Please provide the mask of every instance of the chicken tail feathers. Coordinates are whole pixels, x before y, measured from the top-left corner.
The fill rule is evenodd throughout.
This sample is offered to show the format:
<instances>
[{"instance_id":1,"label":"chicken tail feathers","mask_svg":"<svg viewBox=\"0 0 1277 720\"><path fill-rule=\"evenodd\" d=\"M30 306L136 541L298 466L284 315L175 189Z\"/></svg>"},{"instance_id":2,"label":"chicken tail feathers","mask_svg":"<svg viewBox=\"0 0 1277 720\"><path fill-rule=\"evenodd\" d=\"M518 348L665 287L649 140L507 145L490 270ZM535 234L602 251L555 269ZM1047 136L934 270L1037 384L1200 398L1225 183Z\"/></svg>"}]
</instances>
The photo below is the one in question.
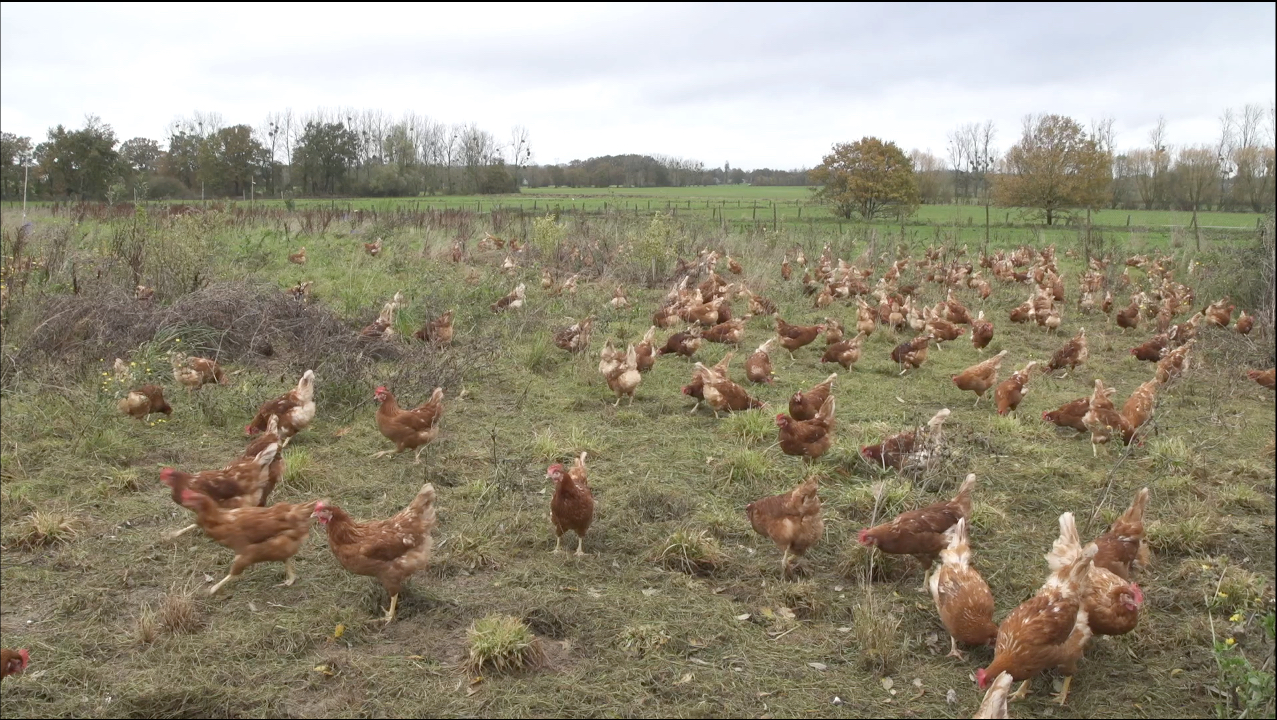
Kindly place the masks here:
<instances>
[{"instance_id":1,"label":"chicken tail feathers","mask_svg":"<svg viewBox=\"0 0 1277 720\"><path fill-rule=\"evenodd\" d=\"M1052 548L1045 556L1051 571L1057 571L1075 562L1082 553L1082 548L1075 521L1074 515L1070 512L1064 512L1059 519L1060 535L1054 542Z\"/></svg>"}]
</instances>

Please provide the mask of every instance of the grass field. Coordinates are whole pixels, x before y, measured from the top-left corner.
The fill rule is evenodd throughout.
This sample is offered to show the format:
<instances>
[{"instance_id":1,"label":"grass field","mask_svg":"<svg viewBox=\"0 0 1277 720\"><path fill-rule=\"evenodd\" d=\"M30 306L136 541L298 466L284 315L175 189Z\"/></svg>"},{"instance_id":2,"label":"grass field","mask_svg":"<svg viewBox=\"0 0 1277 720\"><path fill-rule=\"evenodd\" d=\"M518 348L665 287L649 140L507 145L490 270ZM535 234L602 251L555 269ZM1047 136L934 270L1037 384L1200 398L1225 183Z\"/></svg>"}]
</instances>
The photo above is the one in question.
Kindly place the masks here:
<instances>
[{"instance_id":1,"label":"grass field","mask_svg":"<svg viewBox=\"0 0 1277 720\"><path fill-rule=\"evenodd\" d=\"M1060 512L1074 511L1084 537L1094 536L1147 485L1153 564L1139 580L1147 599L1138 629L1124 637L1095 640L1082 661L1064 714L1081 717L1273 716L1274 395L1246 378L1244 370L1272 366L1272 327L1247 338L1219 329L1203 330L1194 368L1159 396L1155 432L1143 447L1101 449L1039 421L1041 413L1089 392L1097 376L1124 398L1153 371L1126 352L1152 333L1123 334L1102 315L1067 310L1060 337L1005 320L1028 290L997 284L987 304L965 289L958 296L998 326L990 351L1009 350L1002 377L1031 360L1045 360L1082 325L1091 339L1091 361L1067 377L1037 376L1017 417L1001 417L952 385L949 376L983 358L963 339L932 352L924 367L901 378L887 354L903 337L876 331L857 367L838 378L838 440L818 465L827 531L796 580L780 578L778 550L748 526L746 503L789 489L804 477L802 462L779 453L773 420L791 394L826 377L816 346L773 355L779 381L754 390L770 407L717 420L678 391L690 378L691 363L666 356L645 377L632 407L619 407L595 370L602 341L637 342L668 285L640 282L649 265L713 244L741 259L748 287L776 301L787 321L808 323L830 315L854 325L855 305L815 310L796 282L779 281L780 254L797 243L814 259L827 239L841 257L873 260L903 239L916 258L934 237L958 247L965 236L859 228L840 237L796 223L778 228L721 229L692 218L627 214L493 225L486 213L414 224L385 216L337 219L322 233L303 233L294 212L73 222L39 211L24 255L43 258L20 292L12 273L3 347L0 521L4 547L0 625L6 646L32 649L26 674L4 680L3 716L182 717L297 716L707 716L970 717L981 697L970 677L992 654L976 648L964 662L945 657L948 639L912 561L877 556L872 583L854 532L878 520L951 495L968 471L977 474L972 536L975 562L996 595L998 620L1039 587ZM219 468L245 447L242 428L262 401L290 389L305 366L316 369L318 416L285 450L286 474L275 501L329 498L361 520L390 516L428 480L439 492L433 566L408 582L393 625L377 621L387 600L376 582L343 571L317 525L297 558L300 581L283 589L279 563L254 566L229 591L210 600L205 591L228 567L231 552L194 533L170 542L163 535L189 522L158 481L160 468ZM397 290L410 301L396 323L402 338L445 309L456 308L456 347L436 353L406 344L398 360L378 359L337 337L319 347L277 339L269 359L236 346L239 331L191 320L216 314L187 295L195 277L280 290L311 279L315 305L337 314L351 338ZM391 444L376 430L372 389L384 382L413 405L441 383L446 393L442 433L418 466L405 456L372 460ZM585 450L597 508L583 558L554 554L545 468ZM925 420L948 406L950 453L935 473L912 480L865 465L857 448ZM470 624L496 612L524 620L546 654L543 663L524 672L475 675L465 670ZM164 386L176 412L165 423L144 424L119 415L106 374L119 344ZM576 297L547 297L535 262L509 277L498 272L505 252L477 250L475 241L486 231L527 236L538 252L559 245L555 276L583 272ZM1109 236L1113 251L1165 249L1206 268L1192 279L1200 305L1241 285L1228 256L1124 232ZM173 383L162 354L179 346L221 357L234 381L190 397ZM163 308L180 308L139 343L112 317L131 317L132 257ZM1001 227L993 246L1058 241L1070 298L1075 301L1079 261L1063 257L1078 235ZM590 354L573 359L550 343L553 330L592 313L598 318ZM666 568L656 559L676 535L715 559L697 576ZM1041 678L1032 697L1012 707L1013 717L1060 716ZM771 318L751 319L731 376L741 381L743 357L774 332ZM530 288L524 310L494 316L487 306L521 280ZM46 335L72 307L96 320L70 325L65 344ZM617 312L604 304L623 281L635 309ZM13 255L17 214L5 207L4 255ZM463 266L445 258L458 237L471 239ZM382 257L368 257L359 242L384 237ZM727 348L707 343L698 359L713 364ZM300 244L311 258L305 267L286 262ZM940 300L942 286L923 285L921 300ZM222 299L248 291L215 284Z\"/></svg>"}]
</instances>

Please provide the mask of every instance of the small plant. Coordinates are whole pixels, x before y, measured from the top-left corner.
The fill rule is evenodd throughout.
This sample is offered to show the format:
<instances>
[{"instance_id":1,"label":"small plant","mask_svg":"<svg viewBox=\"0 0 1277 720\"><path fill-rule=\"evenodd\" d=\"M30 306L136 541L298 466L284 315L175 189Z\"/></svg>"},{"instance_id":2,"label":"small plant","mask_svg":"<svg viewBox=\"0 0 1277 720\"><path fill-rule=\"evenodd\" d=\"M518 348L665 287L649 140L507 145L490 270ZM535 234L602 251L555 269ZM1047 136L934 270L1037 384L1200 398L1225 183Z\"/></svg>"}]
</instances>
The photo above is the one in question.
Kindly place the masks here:
<instances>
[{"instance_id":1,"label":"small plant","mask_svg":"<svg viewBox=\"0 0 1277 720\"><path fill-rule=\"evenodd\" d=\"M538 335L528 345L524 357L524 365L531 371L537 373L544 373L550 370L557 364L558 356L554 347L546 335Z\"/></svg>"},{"instance_id":2,"label":"small plant","mask_svg":"<svg viewBox=\"0 0 1277 720\"><path fill-rule=\"evenodd\" d=\"M55 511L41 511L37 510L20 521L18 542L22 545L28 547L46 546L71 541L78 533L80 522L73 516Z\"/></svg>"},{"instance_id":3,"label":"small plant","mask_svg":"<svg viewBox=\"0 0 1277 720\"><path fill-rule=\"evenodd\" d=\"M1219 685L1226 697L1216 703L1217 717L1231 717L1244 718L1273 716L1275 700L1274 675L1267 665L1257 671L1233 637L1223 640L1214 641L1214 652L1219 674Z\"/></svg>"},{"instance_id":4,"label":"small plant","mask_svg":"<svg viewBox=\"0 0 1277 720\"><path fill-rule=\"evenodd\" d=\"M467 630L469 653L465 664L468 671L473 675L478 675L485 669L494 672L515 672L532 668L541 664L546 659L539 640L522 620L504 614L492 614L475 621Z\"/></svg>"},{"instance_id":5,"label":"small plant","mask_svg":"<svg viewBox=\"0 0 1277 720\"><path fill-rule=\"evenodd\" d=\"M696 575L712 573L723 561L725 557L717 540L704 531L696 533L684 530L675 532L654 551L654 560L666 568Z\"/></svg>"},{"instance_id":6,"label":"small plant","mask_svg":"<svg viewBox=\"0 0 1277 720\"><path fill-rule=\"evenodd\" d=\"M484 536L472 536L464 534L459 534L452 543L451 559L469 570L475 570L483 568L497 568L496 552L488 538Z\"/></svg>"},{"instance_id":7,"label":"small plant","mask_svg":"<svg viewBox=\"0 0 1277 720\"><path fill-rule=\"evenodd\" d=\"M158 614L160 627L164 630L173 634L195 632L202 624L202 613L195 596L189 589L180 589L173 587L161 598Z\"/></svg>"}]
</instances>

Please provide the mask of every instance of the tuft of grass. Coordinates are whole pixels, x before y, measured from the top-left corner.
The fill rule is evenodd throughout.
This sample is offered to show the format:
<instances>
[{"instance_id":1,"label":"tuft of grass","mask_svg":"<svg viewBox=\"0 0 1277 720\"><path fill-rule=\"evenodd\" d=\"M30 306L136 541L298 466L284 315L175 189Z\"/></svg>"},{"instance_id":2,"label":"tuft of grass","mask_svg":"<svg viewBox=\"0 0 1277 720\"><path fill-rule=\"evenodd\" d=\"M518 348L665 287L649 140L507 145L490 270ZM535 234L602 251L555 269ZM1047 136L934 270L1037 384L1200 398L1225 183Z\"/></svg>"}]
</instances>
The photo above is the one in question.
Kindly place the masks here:
<instances>
[{"instance_id":1,"label":"tuft of grass","mask_svg":"<svg viewBox=\"0 0 1277 720\"><path fill-rule=\"evenodd\" d=\"M284 464L282 476L283 483L289 487L304 491L315 490L312 474L313 463L309 452L303 448L292 447L284 451L283 460Z\"/></svg>"},{"instance_id":2,"label":"tuft of grass","mask_svg":"<svg viewBox=\"0 0 1277 720\"><path fill-rule=\"evenodd\" d=\"M451 542L451 549L450 560L469 570L488 569L498 568L497 552L488 536L476 536L460 534Z\"/></svg>"},{"instance_id":3,"label":"tuft of grass","mask_svg":"<svg viewBox=\"0 0 1277 720\"><path fill-rule=\"evenodd\" d=\"M723 563L725 556L718 541L706 531L694 532L687 530L678 530L657 547L653 554L653 560L665 568L695 575L702 575L711 573Z\"/></svg>"},{"instance_id":4,"label":"tuft of grass","mask_svg":"<svg viewBox=\"0 0 1277 720\"><path fill-rule=\"evenodd\" d=\"M658 650L667 644L671 639L663 623L644 623L636 625L626 626L617 637L616 642L617 646L631 654L641 657Z\"/></svg>"},{"instance_id":5,"label":"tuft of grass","mask_svg":"<svg viewBox=\"0 0 1277 720\"><path fill-rule=\"evenodd\" d=\"M491 614L473 622L466 632L469 649L465 667L473 675L479 675L485 670L499 673L520 671L535 668L544 662L545 655L539 640L522 620L505 614Z\"/></svg>"},{"instance_id":6,"label":"tuft of grass","mask_svg":"<svg viewBox=\"0 0 1277 720\"><path fill-rule=\"evenodd\" d=\"M756 444L775 433L775 425L769 412L762 409L754 409L749 411L733 413L723 420L719 426L722 431L733 437L737 437L746 444Z\"/></svg>"},{"instance_id":7,"label":"tuft of grass","mask_svg":"<svg viewBox=\"0 0 1277 720\"><path fill-rule=\"evenodd\" d=\"M18 544L25 547L45 546L68 542L75 538L78 534L81 523L76 517L57 511L43 511L37 510L21 520L18 525Z\"/></svg>"},{"instance_id":8,"label":"tuft of grass","mask_svg":"<svg viewBox=\"0 0 1277 720\"><path fill-rule=\"evenodd\" d=\"M1204 552L1214 546L1216 538L1213 528L1217 522L1203 513L1184 516L1177 520L1162 519L1153 521L1146 529L1146 537L1153 548L1162 552L1181 553Z\"/></svg>"},{"instance_id":9,"label":"tuft of grass","mask_svg":"<svg viewBox=\"0 0 1277 720\"><path fill-rule=\"evenodd\" d=\"M523 363L526 368L534 373L545 374L558 364L560 351L553 345L548 336L542 334L535 337L526 347L523 359Z\"/></svg>"},{"instance_id":10,"label":"tuft of grass","mask_svg":"<svg viewBox=\"0 0 1277 720\"><path fill-rule=\"evenodd\" d=\"M203 613L194 594L188 589L178 589L174 587L162 596L158 604L158 610L147 604L141 608L135 622L134 632L135 638L140 644L149 644L155 641L161 633L178 634L195 632L203 626Z\"/></svg>"},{"instance_id":11,"label":"tuft of grass","mask_svg":"<svg viewBox=\"0 0 1277 720\"><path fill-rule=\"evenodd\" d=\"M547 428L534 434L529 444L528 452L540 461L549 462L559 459L560 455L559 448L552 429Z\"/></svg>"},{"instance_id":12,"label":"tuft of grass","mask_svg":"<svg viewBox=\"0 0 1277 720\"><path fill-rule=\"evenodd\" d=\"M1161 435L1150 440L1146 444L1147 455L1157 470L1168 473L1185 472L1189 471L1194 465L1194 456L1188 445L1181 437L1166 435Z\"/></svg>"},{"instance_id":13,"label":"tuft of grass","mask_svg":"<svg viewBox=\"0 0 1277 720\"><path fill-rule=\"evenodd\" d=\"M1267 583L1262 576L1234 565L1225 569L1218 583L1218 588L1209 602L1211 609L1226 613L1230 613L1247 610L1261 603Z\"/></svg>"},{"instance_id":14,"label":"tuft of grass","mask_svg":"<svg viewBox=\"0 0 1277 720\"><path fill-rule=\"evenodd\" d=\"M850 639L857 649L856 657L863 669L883 676L889 675L896 671L905 655L904 639L900 632L901 618L874 598L871 592L866 592L864 600L856 608L851 625Z\"/></svg>"},{"instance_id":15,"label":"tuft of grass","mask_svg":"<svg viewBox=\"0 0 1277 720\"><path fill-rule=\"evenodd\" d=\"M739 483L745 482L750 483L759 481L769 476L773 470L773 464L768 455L760 451L743 448L736 448L729 451L719 464L721 468L726 474L729 481Z\"/></svg>"}]
</instances>

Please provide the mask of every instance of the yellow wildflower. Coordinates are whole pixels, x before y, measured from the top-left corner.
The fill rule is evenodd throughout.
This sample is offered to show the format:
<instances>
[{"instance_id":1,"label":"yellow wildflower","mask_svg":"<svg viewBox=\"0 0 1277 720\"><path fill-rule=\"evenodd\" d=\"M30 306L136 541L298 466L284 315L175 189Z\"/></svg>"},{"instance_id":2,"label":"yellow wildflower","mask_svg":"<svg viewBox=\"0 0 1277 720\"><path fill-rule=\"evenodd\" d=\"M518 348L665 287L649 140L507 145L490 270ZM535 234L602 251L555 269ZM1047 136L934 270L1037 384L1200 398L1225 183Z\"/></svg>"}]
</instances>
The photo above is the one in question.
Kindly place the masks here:
<instances>
[{"instance_id":1,"label":"yellow wildflower","mask_svg":"<svg viewBox=\"0 0 1277 720\"><path fill-rule=\"evenodd\" d=\"M1230 637L1225 640L1225 644L1228 646L1233 646L1236 642L1234 638Z\"/></svg>"},{"instance_id":2,"label":"yellow wildflower","mask_svg":"<svg viewBox=\"0 0 1277 720\"><path fill-rule=\"evenodd\" d=\"M1243 617L1241 613L1235 613L1230 617L1230 621L1235 623L1239 623L1243 621Z\"/></svg>"}]
</instances>

